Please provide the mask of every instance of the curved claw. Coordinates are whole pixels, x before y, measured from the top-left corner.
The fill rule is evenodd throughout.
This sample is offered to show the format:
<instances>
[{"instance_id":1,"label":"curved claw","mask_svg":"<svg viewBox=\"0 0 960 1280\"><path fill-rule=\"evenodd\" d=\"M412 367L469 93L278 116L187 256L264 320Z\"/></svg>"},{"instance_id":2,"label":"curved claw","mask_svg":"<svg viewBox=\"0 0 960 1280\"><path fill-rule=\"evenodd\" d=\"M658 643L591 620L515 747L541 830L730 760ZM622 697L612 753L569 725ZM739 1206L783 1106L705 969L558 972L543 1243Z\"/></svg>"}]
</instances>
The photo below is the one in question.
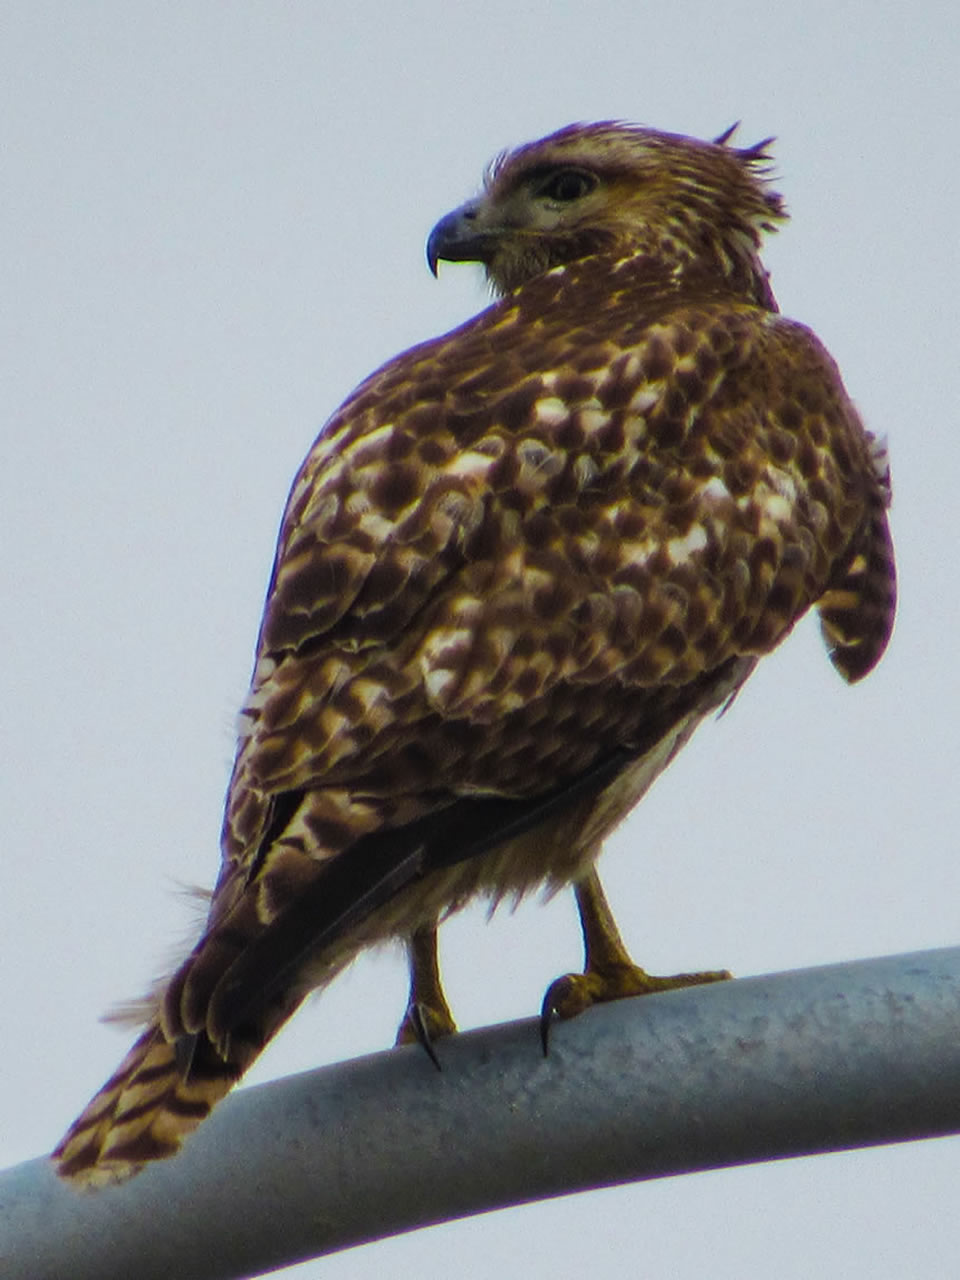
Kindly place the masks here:
<instances>
[{"instance_id":1,"label":"curved claw","mask_svg":"<svg viewBox=\"0 0 960 1280\"><path fill-rule=\"evenodd\" d=\"M606 993L606 984L595 974L589 972L584 974L572 973L561 976L552 982L545 993L540 1012L540 1038L544 1056L548 1056L550 1026L554 1015L565 1020L576 1016L594 1003L617 997Z\"/></svg>"},{"instance_id":2,"label":"curved claw","mask_svg":"<svg viewBox=\"0 0 960 1280\"><path fill-rule=\"evenodd\" d=\"M543 1057L547 1058L549 1051L549 1038L551 1025L554 1012L553 993L557 983L553 982L548 988L542 1001L539 1019L539 1033Z\"/></svg>"},{"instance_id":3,"label":"curved claw","mask_svg":"<svg viewBox=\"0 0 960 1280\"><path fill-rule=\"evenodd\" d=\"M420 1045L438 1071L442 1070L442 1065L437 1055L434 1045L435 1040L454 1033L456 1026L449 1014L449 1010L439 1011L425 1001L414 1000L410 1002L396 1038L396 1044L401 1045L415 1042Z\"/></svg>"},{"instance_id":4,"label":"curved claw","mask_svg":"<svg viewBox=\"0 0 960 1280\"><path fill-rule=\"evenodd\" d=\"M408 1012L408 1022L418 1042L438 1071L442 1071L442 1066L433 1044L424 1011L423 1007L419 1002L412 1005Z\"/></svg>"}]
</instances>

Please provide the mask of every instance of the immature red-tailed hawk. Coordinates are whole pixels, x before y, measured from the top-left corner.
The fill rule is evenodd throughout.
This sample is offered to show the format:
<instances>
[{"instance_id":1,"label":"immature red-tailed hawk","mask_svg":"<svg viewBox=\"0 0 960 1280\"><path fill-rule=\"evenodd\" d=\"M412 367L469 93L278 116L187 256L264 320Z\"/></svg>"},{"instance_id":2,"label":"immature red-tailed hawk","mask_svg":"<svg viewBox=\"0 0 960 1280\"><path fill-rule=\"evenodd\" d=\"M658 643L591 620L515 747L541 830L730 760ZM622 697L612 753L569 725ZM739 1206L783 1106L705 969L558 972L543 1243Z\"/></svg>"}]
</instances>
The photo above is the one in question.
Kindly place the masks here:
<instances>
[{"instance_id":1,"label":"immature red-tailed hawk","mask_svg":"<svg viewBox=\"0 0 960 1280\"><path fill-rule=\"evenodd\" d=\"M540 886L575 885L586 945L585 974L562 977L547 991L543 1017L572 1015L595 1001L727 976L719 972L654 979L630 963L593 870L601 844L706 715L723 705L812 604L818 607L832 662L847 681L861 678L880 658L891 631L895 595L885 462L847 397L835 365L809 329L779 317L757 246L785 213L764 179L765 143L746 150L614 123L572 127L502 157L487 175L482 194L439 221L428 240L428 259L481 261L500 300L456 331L400 355L365 381L326 425L296 478L284 517L224 819L222 868L202 938L155 999L143 1034L55 1151L61 1173L83 1184L114 1181L175 1150L313 988L326 983L364 947L393 935L409 940L412 994L400 1037L430 1039L455 1029L436 969L436 923L475 895L508 899Z\"/></svg>"}]
</instances>

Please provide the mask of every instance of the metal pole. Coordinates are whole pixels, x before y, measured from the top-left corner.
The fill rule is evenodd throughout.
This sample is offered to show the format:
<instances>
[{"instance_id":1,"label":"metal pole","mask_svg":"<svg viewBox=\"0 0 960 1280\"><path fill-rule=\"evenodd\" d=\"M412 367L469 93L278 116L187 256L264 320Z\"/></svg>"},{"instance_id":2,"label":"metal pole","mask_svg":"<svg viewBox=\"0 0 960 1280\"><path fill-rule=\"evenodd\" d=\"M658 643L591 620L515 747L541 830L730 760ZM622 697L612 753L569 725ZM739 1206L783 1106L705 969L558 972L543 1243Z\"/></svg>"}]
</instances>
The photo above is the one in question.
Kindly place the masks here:
<instances>
[{"instance_id":1,"label":"metal pole","mask_svg":"<svg viewBox=\"0 0 960 1280\"><path fill-rule=\"evenodd\" d=\"M426 1224L593 1187L722 1166L960 1132L960 947L686 989L600 1007L554 1028L549 1059L541 1057L536 1022L517 1023L455 1037L437 1045L444 1069L439 1075L419 1048L405 1048L241 1091L223 1104L173 1160L159 1163L122 1187L80 1195L58 1181L46 1159L33 1161L0 1175L0 1274L8 1280L218 1280L246 1276Z\"/></svg>"}]
</instances>

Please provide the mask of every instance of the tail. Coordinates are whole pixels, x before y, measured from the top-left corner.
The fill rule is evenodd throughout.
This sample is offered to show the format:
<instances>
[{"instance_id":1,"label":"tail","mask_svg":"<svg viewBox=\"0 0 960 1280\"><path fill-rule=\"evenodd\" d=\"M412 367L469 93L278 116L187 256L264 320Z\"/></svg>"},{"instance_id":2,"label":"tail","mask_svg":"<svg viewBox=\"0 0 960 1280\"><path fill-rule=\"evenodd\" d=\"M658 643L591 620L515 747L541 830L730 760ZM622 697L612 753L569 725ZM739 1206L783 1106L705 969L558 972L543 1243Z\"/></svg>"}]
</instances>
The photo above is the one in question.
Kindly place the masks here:
<instances>
[{"instance_id":1,"label":"tail","mask_svg":"<svg viewBox=\"0 0 960 1280\"><path fill-rule=\"evenodd\" d=\"M96 1188L125 1181L149 1162L175 1155L181 1144L245 1072L274 1033L299 1004L305 992L283 993L233 1034L216 1041L205 1030L203 990L191 1024L184 1023L180 1003L184 990L196 975L210 983L233 955L225 941L257 936L256 915L247 896L243 896L224 923L207 931L171 979L156 984L150 995L117 1011L115 1021L145 1021L147 1025L117 1070L85 1108L53 1152L59 1174L79 1187Z\"/></svg>"},{"instance_id":2,"label":"tail","mask_svg":"<svg viewBox=\"0 0 960 1280\"><path fill-rule=\"evenodd\" d=\"M324 952L420 872L421 852L410 853L402 839L398 848L389 840L378 858L332 859L324 866L293 849L274 849L267 864L274 874L285 872L292 888L284 910L262 900L257 880L247 885L238 873L239 889L230 909L223 909L176 972L145 998L118 1015L148 1022L117 1071L90 1102L52 1153L60 1175L80 1187L95 1188L122 1182L152 1161L172 1156L239 1079L312 988L326 984L359 948L348 939L335 956ZM229 902L230 881L218 891ZM211 916L217 914L218 898L215 894Z\"/></svg>"},{"instance_id":3,"label":"tail","mask_svg":"<svg viewBox=\"0 0 960 1280\"><path fill-rule=\"evenodd\" d=\"M259 1003L255 1012L219 1036L208 1031L206 1016L210 989L228 967L238 948L242 952L257 936L256 915L246 894L223 924L206 932L175 974L143 1000L135 1002L114 1015L120 1021L146 1020L148 1024L119 1067L75 1121L53 1153L60 1175L80 1187L95 1188L124 1181L152 1161L172 1156L251 1065L267 1043L302 1002L307 989L286 984ZM191 1014L190 1022L184 1022L184 1011Z\"/></svg>"},{"instance_id":4,"label":"tail","mask_svg":"<svg viewBox=\"0 0 960 1280\"><path fill-rule=\"evenodd\" d=\"M251 976L254 989L269 981L269 992L244 1019L216 1028L209 1021L211 996L238 956L243 957L268 928L269 916L261 901L258 882L247 883L243 868L223 880L214 896L205 933L171 978L156 984L151 994L117 1012L116 1020L146 1022L146 1026L120 1066L75 1121L52 1154L61 1176L78 1186L94 1188L124 1181L152 1161L172 1156L251 1065L267 1043L301 1003L311 985L320 985L336 972L336 964L305 986L289 968L278 978L268 969ZM315 878L320 874L316 863L305 855L280 849L270 864L291 874L301 862Z\"/></svg>"},{"instance_id":5,"label":"tail","mask_svg":"<svg viewBox=\"0 0 960 1280\"><path fill-rule=\"evenodd\" d=\"M174 1155L184 1138L197 1127L240 1076L250 1062L224 1059L203 1035L196 1037L184 1052L184 1042L170 1043L155 1020L142 1033L120 1066L75 1121L53 1153L60 1175L81 1187L99 1187L125 1181L149 1161Z\"/></svg>"}]
</instances>

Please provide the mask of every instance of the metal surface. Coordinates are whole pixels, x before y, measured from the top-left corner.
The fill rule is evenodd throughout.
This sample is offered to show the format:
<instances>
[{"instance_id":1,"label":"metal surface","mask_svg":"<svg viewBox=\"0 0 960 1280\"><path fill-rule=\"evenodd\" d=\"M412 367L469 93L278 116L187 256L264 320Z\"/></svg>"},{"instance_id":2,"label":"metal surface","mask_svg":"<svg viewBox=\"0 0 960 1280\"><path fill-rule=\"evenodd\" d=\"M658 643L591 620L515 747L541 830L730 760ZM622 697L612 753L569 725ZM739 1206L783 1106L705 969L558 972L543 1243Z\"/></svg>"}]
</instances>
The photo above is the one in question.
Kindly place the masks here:
<instances>
[{"instance_id":1,"label":"metal surface","mask_svg":"<svg viewBox=\"0 0 960 1280\"><path fill-rule=\"evenodd\" d=\"M554 1028L549 1059L541 1057L536 1020L454 1037L437 1045L444 1069L439 1075L422 1051L412 1046L242 1091L223 1103L174 1160L158 1163L124 1186L81 1195L59 1182L47 1160L34 1161L0 1174L0 1274L8 1280L220 1280L244 1276L441 1220L598 1186L733 1164L960 1132L960 947L687 989L608 1005Z\"/></svg>"}]
</instances>

